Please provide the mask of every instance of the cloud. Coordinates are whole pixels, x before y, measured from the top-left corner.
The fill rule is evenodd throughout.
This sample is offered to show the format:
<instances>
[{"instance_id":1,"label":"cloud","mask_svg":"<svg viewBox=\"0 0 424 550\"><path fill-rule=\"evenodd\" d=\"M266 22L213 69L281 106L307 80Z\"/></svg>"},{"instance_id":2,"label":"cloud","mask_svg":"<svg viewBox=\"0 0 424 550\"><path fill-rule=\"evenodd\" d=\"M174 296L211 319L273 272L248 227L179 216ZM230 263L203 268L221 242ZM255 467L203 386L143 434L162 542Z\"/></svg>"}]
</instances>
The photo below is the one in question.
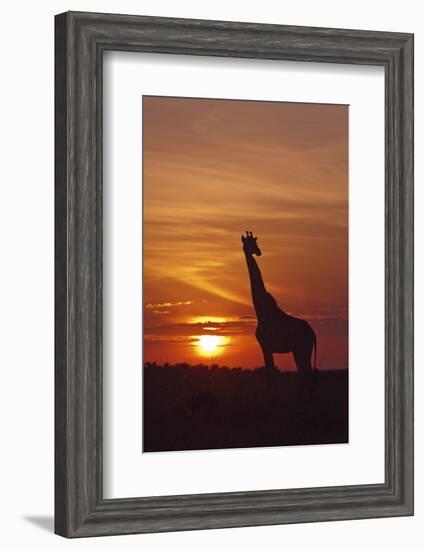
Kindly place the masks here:
<instances>
[{"instance_id":1,"label":"cloud","mask_svg":"<svg viewBox=\"0 0 424 550\"><path fill-rule=\"evenodd\" d=\"M146 326L144 330L144 335L149 336L172 335L176 337L181 336L191 336L200 334L205 331L212 331L217 335L227 336L252 333L257 320L254 317L248 319L224 322L203 322L171 323L154 326Z\"/></svg>"},{"instance_id":2,"label":"cloud","mask_svg":"<svg viewBox=\"0 0 424 550\"><path fill-rule=\"evenodd\" d=\"M163 308L167 309L175 307L182 306L192 305L194 301L180 301L178 302L166 302L153 304L151 303L146 304L145 307L147 309L154 309L154 310Z\"/></svg>"},{"instance_id":3,"label":"cloud","mask_svg":"<svg viewBox=\"0 0 424 550\"><path fill-rule=\"evenodd\" d=\"M256 326L256 317L244 316L238 320L234 320L226 322L206 322L168 323L156 326L146 326L144 329L144 338L151 341L167 341L170 337L173 342L182 340L187 341L188 337L196 339L197 336L209 331L213 331L214 335L229 336L235 336L253 334ZM324 317L314 317L302 316L315 328L325 334L344 334L347 330L347 326L348 322L346 318Z\"/></svg>"}]
</instances>

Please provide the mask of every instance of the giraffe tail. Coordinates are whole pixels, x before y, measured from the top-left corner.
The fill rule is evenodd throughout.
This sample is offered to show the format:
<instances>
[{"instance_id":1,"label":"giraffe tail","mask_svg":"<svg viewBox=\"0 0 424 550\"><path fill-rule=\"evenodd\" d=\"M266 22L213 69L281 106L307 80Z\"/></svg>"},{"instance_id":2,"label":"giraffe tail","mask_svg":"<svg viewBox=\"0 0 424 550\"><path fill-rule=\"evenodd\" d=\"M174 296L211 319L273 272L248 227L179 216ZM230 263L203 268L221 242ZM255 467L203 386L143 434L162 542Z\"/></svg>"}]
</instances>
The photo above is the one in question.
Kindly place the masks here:
<instances>
[{"instance_id":1,"label":"giraffe tail","mask_svg":"<svg viewBox=\"0 0 424 550\"><path fill-rule=\"evenodd\" d=\"M317 348L317 340L315 332L313 330L314 344L314 364L313 371L316 372L317 372L316 364Z\"/></svg>"}]
</instances>

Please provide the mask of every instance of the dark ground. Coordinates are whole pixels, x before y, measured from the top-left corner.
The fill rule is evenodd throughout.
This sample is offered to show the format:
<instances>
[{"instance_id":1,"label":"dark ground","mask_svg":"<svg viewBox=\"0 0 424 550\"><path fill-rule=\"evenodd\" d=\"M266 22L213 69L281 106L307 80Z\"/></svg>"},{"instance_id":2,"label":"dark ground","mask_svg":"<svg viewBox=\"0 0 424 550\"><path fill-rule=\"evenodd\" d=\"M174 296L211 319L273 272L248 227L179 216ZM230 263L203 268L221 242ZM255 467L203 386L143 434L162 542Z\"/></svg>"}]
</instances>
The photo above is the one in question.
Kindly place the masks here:
<instances>
[{"instance_id":1,"label":"dark ground","mask_svg":"<svg viewBox=\"0 0 424 550\"><path fill-rule=\"evenodd\" d=\"M144 370L143 452L164 451L316 444L343 443L348 442L348 370L320 371L305 380L296 372L268 374L265 369L247 370L213 366L164 365L146 364Z\"/></svg>"}]
</instances>

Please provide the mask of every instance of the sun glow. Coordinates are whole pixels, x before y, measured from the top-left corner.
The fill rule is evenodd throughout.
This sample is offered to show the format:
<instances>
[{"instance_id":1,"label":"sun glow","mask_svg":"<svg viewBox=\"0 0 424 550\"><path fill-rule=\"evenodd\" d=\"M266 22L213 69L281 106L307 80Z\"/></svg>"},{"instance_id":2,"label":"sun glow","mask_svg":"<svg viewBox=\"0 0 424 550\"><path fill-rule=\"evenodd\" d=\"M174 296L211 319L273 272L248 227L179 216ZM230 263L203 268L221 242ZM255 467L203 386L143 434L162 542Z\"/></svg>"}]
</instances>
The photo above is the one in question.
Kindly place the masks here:
<instances>
[{"instance_id":1,"label":"sun glow","mask_svg":"<svg viewBox=\"0 0 424 550\"><path fill-rule=\"evenodd\" d=\"M221 351L222 351L222 347L225 343L225 338L220 336L214 335L201 335L196 343L200 351L205 355L209 354L210 355L215 355Z\"/></svg>"}]
</instances>

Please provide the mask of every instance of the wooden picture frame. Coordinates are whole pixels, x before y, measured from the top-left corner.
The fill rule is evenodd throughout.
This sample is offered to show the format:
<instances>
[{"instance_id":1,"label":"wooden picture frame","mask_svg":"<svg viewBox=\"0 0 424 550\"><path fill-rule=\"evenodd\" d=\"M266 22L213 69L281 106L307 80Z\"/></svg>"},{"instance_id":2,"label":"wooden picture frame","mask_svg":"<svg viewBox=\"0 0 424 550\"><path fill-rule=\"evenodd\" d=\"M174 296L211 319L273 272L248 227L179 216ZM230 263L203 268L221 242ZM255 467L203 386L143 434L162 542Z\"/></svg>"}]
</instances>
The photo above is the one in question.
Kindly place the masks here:
<instances>
[{"instance_id":1,"label":"wooden picture frame","mask_svg":"<svg viewBox=\"0 0 424 550\"><path fill-rule=\"evenodd\" d=\"M55 17L55 133L55 300L55 533L67 537L77 537L367 518L413 515L413 34L348 30L87 13L68 12ZM381 484L119 499L104 499L102 485L102 57L105 50L113 50L371 65L383 66L385 71L385 456L385 481Z\"/></svg>"}]
</instances>

